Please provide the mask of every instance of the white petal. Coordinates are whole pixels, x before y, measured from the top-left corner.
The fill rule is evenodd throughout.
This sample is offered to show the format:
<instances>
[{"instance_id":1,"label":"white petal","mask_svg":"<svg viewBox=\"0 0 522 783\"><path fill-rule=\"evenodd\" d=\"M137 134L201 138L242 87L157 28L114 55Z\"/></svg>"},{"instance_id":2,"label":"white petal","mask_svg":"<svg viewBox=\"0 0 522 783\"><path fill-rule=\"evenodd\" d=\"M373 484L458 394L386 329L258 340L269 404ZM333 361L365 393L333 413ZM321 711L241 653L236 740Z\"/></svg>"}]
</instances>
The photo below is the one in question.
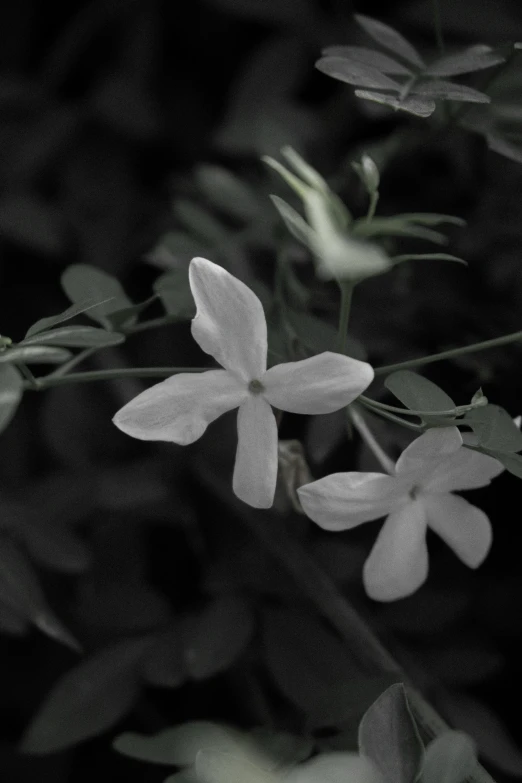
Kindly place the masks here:
<instances>
[{"instance_id":1,"label":"white petal","mask_svg":"<svg viewBox=\"0 0 522 783\"><path fill-rule=\"evenodd\" d=\"M466 565L472 568L478 567L486 557L492 542L492 533L491 524L486 514L463 498L451 494L422 496L426 509L429 527L437 533Z\"/></svg>"},{"instance_id":2,"label":"white petal","mask_svg":"<svg viewBox=\"0 0 522 783\"><path fill-rule=\"evenodd\" d=\"M276 365L268 370L264 376L262 382L265 389L264 397L274 406L287 412L305 414L328 414L349 404L367 388L373 379L374 371L369 364L337 353L325 352L308 359Z\"/></svg>"},{"instance_id":3,"label":"white petal","mask_svg":"<svg viewBox=\"0 0 522 783\"><path fill-rule=\"evenodd\" d=\"M411 595L424 583L428 573L428 555L426 543L426 515L422 501L418 500L411 502L389 516L383 525L370 555L364 566L363 577L366 590L370 597L379 601L392 601Z\"/></svg>"},{"instance_id":4,"label":"white petal","mask_svg":"<svg viewBox=\"0 0 522 783\"><path fill-rule=\"evenodd\" d=\"M137 396L117 412L113 419L114 424L125 433L141 440L174 442L180 445L188 445L201 437L208 425L222 414L239 406L248 395L247 387L225 370L212 370L200 373L182 373L173 376L151 387Z\"/></svg>"},{"instance_id":5,"label":"white petal","mask_svg":"<svg viewBox=\"0 0 522 783\"><path fill-rule=\"evenodd\" d=\"M266 370L267 348L267 327L262 304L253 291L223 268L203 258L193 258L190 264L189 271L190 286L197 308L197 313L192 322L191 329L193 337L204 351L212 356L225 368L247 381L260 378Z\"/></svg>"},{"instance_id":6,"label":"white petal","mask_svg":"<svg viewBox=\"0 0 522 783\"><path fill-rule=\"evenodd\" d=\"M306 515L324 529L335 531L346 530L365 522L377 519L402 506L407 500L407 492L402 482L394 477L379 473L368 473L350 472L333 474L301 487L297 491L301 503Z\"/></svg>"},{"instance_id":7,"label":"white petal","mask_svg":"<svg viewBox=\"0 0 522 783\"><path fill-rule=\"evenodd\" d=\"M384 783L379 771L368 758L353 752L329 752L317 756L293 768L283 779L284 783Z\"/></svg>"},{"instance_id":8,"label":"white petal","mask_svg":"<svg viewBox=\"0 0 522 783\"><path fill-rule=\"evenodd\" d=\"M256 508L270 508L273 503L277 479L278 459L277 455L278 437L277 422L270 406L261 396L249 396L238 410L238 444L233 479L233 489L235 494L246 503Z\"/></svg>"},{"instance_id":9,"label":"white petal","mask_svg":"<svg viewBox=\"0 0 522 783\"><path fill-rule=\"evenodd\" d=\"M441 428L431 428L417 438L403 451L396 464L396 470L397 474L414 473L429 473L436 464L458 450L462 445L462 438L457 427L452 426Z\"/></svg>"},{"instance_id":10,"label":"white petal","mask_svg":"<svg viewBox=\"0 0 522 783\"><path fill-rule=\"evenodd\" d=\"M456 490L466 490L478 488L488 485L492 479L499 475L505 468L496 458L463 447L438 464L430 475L423 483L423 488L430 492L450 492Z\"/></svg>"}]
</instances>

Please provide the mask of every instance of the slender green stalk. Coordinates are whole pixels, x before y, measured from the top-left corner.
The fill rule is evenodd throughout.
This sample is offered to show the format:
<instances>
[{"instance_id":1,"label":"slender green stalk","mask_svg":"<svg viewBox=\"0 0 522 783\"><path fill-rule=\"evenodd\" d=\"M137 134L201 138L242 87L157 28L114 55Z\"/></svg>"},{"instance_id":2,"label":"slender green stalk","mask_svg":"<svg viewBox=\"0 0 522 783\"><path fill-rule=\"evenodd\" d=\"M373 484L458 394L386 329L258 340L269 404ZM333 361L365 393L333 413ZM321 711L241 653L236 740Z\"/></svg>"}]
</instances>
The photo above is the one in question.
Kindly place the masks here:
<instances>
[{"instance_id":1,"label":"slender green stalk","mask_svg":"<svg viewBox=\"0 0 522 783\"><path fill-rule=\"evenodd\" d=\"M484 402L472 403L466 405L458 406L452 409L437 411L433 411L413 410L405 408L401 408L381 403L365 396L361 394L359 401L377 409L391 412L407 416L459 416L473 409L484 406Z\"/></svg>"},{"instance_id":2,"label":"slender green stalk","mask_svg":"<svg viewBox=\"0 0 522 783\"><path fill-rule=\"evenodd\" d=\"M367 402L366 399L361 399L362 395L358 399L357 401L373 413L407 428L414 431L420 432L424 431L424 427L420 424L416 424L408 421L385 410L375 407Z\"/></svg>"},{"instance_id":3,"label":"slender green stalk","mask_svg":"<svg viewBox=\"0 0 522 783\"><path fill-rule=\"evenodd\" d=\"M45 377L47 381L52 378L58 378L66 375L75 367L83 361L102 348L99 346L86 348L66 362L58 367L58 368Z\"/></svg>"},{"instance_id":4,"label":"slender green stalk","mask_svg":"<svg viewBox=\"0 0 522 783\"><path fill-rule=\"evenodd\" d=\"M395 475L395 464L388 456L381 447L370 430L364 418L354 405L347 407L346 411L353 424L374 455L388 474Z\"/></svg>"},{"instance_id":5,"label":"slender green stalk","mask_svg":"<svg viewBox=\"0 0 522 783\"><path fill-rule=\"evenodd\" d=\"M127 335L135 334L141 332L151 329L178 323L182 320L178 316L168 315L137 323L131 326L118 330Z\"/></svg>"},{"instance_id":6,"label":"slender green stalk","mask_svg":"<svg viewBox=\"0 0 522 783\"><path fill-rule=\"evenodd\" d=\"M375 368L375 375L383 375L397 370L401 370L426 365L435 362L450 358L492 348L522 340L522 331L518 331L501 337L488 340L477 343L471 345L444 351L428 356L388 365Z\"/></svg>"},{"instance_id":7,"label":"slender green stalk","mask_svg":"<svg viewBox=\"0 0 522 783\"><path fill-rule=\"evenodd\" d=\"M353 291L354 285L350 281L345 280L339 281L339 285L341 293L341 302L339 318L338 337L338 352L344 355L346 351L347 333L350 314Z\"/></svg>"},{"instance_id":8,"label":"slender green stalk","mask_svg":"<svg viewBox=\"0 0 522 783\"><path fill-rule=\"evenodd\" d=\"M29 388L34 389L38 388L37 380L29 368L23 363L15 363L21 373L25 377L26 381L29 386Z\"/></svg>"},{"instance_id":9,"label":"slender green stalk","mask_svg":"<svg viewBox=\"0 0 522 783\"><path fill-rule=\"evenodd\" d=\"M366 217L366 221L367 223L371 222L375 214L379 199L379 191L374 191L370 196L370 202Z\"/></svg>"},{"instance_id":10,"label":"slender green stalk","mask_svg":"<svg viewBox=\"0 0 522 783\"><path fill-rule=\"evenodd\" d=\"M165 378L178 373L190 372L203 372L213 368L173 367L151 367L147 368L127 368L84 372L80 373L72 373L67 375L59 376L50 375L36 378L36 387L27 387L42 390L56 386L71 383L79 383L126 378Z\"/></svg>"},{"instance_id":11,"label":"slender green stalk","mask_svg":"<svg viewBox=\"0 0 522 783\"><path fill-rule=\"evenodd\" d=\"M432 9L434 26L436 43L440 55L443 55L445 51L444 39L443 38L442 25L440 9L439 0L432 0Z\"/></svg>"}]
</instances>

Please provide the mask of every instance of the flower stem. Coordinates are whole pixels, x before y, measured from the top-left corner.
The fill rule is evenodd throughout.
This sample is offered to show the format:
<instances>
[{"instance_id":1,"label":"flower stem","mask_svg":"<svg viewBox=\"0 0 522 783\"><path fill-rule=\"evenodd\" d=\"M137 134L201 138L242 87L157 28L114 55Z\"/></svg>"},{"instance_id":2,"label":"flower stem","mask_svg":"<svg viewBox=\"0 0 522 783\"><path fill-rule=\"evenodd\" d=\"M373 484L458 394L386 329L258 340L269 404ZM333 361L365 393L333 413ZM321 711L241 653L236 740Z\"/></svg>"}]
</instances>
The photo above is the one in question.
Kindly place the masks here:
<instances>
[{"instance_id":1,"label":"flower stem","mask_svg":"<svg viewBox=\"0 0 522 783\"><path fill-rule=\"evenodd\" d=\"M71 383L77 383L124 378L165 378L178 373L187 372L202 372L213 368L173 367L150 367L148 368L126 368L75 373L61 376L56 376L52 374L34 379L36 382L36 387L26 387L42 390L56 386Z\"/></svg>"},{"instance_id":2,"label":"flower stem","mask_svg":"<svg viewBox=\"0 0 522 783\"><path fill-rule=\"evenodd\" d=\"M363 417L355 407L352 405L346 409L348 415L361 436L380 463L385 471L391 475L395 475L395 467L394 463L387 455L378 443Z\"/></svg>"},{"instance_id":3,"label":"flower stem","mask_svg":"<svg viewBox=\"0 0 522 783\"><path fill-rule=\"evenodd\" d=\"M379 199L380 194L378 190L375 191L370 194L370 201L366 217L366 222L369 223L371 222L375 214Z\"/></svg>"},{"instance_id":4,"label":"flower stem","mask_svg":"<svg viewBox=\"0 0 522 783\"><path fill-rule=\"evenodd\" d=\"M52 378L58 378L67 375L69 371L100 349L97 345L96 347L92 347L86 348L66 362L60 366L50 374L46 376L45 380L49 380Z\"/></svg>"},{"instance_id":5,"label":"flower stem","mask_svg":"<svg viewBox=\"0 0 522 783\"><path fill-rule=\"evenodd\" d=\"M398 370L421 366L446 359L503 345L522 340L522 331L518 331L501 337L488 340L457 348L444 351L428 356L388 365L375 368L375 376L389 373Z\"/></svg>"},{"instance_id":6,"label":"flower stem","mask_svg":"<svg viewBox=\"0 0 522 783\"><path fill-rule=\"evenodd\" d=\"M347 333L351 307L352 298L354 283L344 280L339 282L339 285L341 293L341 302L339 318L338 337L338 352L344 355L346 352Z\"/></svg>"},{"instance_id":7,"label":"flower stem","mask_svg":"<svg viewBox=\"0 0 522 783\"><path fill-rule=\"evenodd\" d=\"M405 408L401 408L385 404L369 398L364 395L360 395L359 400L368 406L376 409L383 410L407 416L415 416L419 417L428 416L448 417L453 416L459 416L478 407L483 407L485 398L482 398L477 402L455 407L455 408L437 411L432 411L414 410Z\"/></svg>"}]
</instances>

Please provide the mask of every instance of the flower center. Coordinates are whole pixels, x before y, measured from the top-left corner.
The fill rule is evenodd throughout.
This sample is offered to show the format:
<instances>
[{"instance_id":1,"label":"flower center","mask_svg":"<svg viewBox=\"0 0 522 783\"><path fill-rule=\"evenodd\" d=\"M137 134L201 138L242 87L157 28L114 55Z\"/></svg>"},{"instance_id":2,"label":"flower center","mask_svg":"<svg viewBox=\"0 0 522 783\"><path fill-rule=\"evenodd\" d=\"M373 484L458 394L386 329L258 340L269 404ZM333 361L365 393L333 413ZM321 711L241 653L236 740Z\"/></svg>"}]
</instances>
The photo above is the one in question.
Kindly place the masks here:
<instances>
[{"instance_id":1,"label":"flower center","mask_svg":"<svg viewBox=\"0 0 522 783\"><path fill-rule=\"evenodd\" d=\"M410 489L409 493L410 497L412 500L416 500L419 494L420 494L421 488L419 485L415 485Z\"/></svg>"},{"instance_id":2,"label":"flower center","mask_svg":"<svg viewBox=\"0 0 522 783\"><path fill-rule=\"evenodd\" d=\"M251 393L255 395L261 394L264 390L264 386L263 385L259 380L255 379L251 381L250 382L248 388Z\"/></svg>"}]
</instances>

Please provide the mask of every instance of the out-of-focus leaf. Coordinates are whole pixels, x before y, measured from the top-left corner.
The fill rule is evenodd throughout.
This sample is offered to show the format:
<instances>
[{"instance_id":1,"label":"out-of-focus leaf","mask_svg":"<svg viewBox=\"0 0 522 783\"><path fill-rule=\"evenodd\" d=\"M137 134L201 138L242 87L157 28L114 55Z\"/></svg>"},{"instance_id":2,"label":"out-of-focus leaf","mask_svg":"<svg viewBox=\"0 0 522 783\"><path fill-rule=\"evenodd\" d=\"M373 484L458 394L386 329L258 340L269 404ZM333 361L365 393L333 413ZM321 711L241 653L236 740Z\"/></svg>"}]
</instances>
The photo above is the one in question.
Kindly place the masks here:
<instances>
[{"instance_id":1,"label":"out-of-focus leaf","mask_svg":"<svg viewBox=\"0 0 522 783\"><path fill-rule=\"evenodd\" d=\"M15 414L23 394L23 381L22 377L17 369L9 364L0 364L0 433L6 428Z\"/></svg>"},{"instance_id":2,"label":"out-of-focus leaf","mask_svg":"<svg viewBox=\"0 0 522 783\"><path fill-rule=\"evenodd\" d=\"M382 218L382 220L400 221L402 222L418 224L424 226L437 226L445 223L460 226L465 226L467 221L457 216L434 213L402 213L394 218Z\"/></svg>"},{"instance_id":3,"label":"out-of-focus leaf","mask_svg":"<svg viewBox=\"0 0 522 783\"><path fill-rule=\"evenodd\" d=\"M15 636L22 636L28 633L30 626L26 618L22 616L18 613L2 602L0 600L0 630L5 633Z\"/></svg>"},{"instance_id":4,"label":"out-of-focus leaf","mask_svg":"<svg viewBox=\"0 0 522 783\"><path fill-rule=\"evenodd\" d=\"M472 775L476 769L478 762L476 757L475 744L469 736L459 731L447 731L436 738L431 742L425 752L424 762L421 775L423 783L461 783Z\"/></svg>"},{"instance_id":5,"label":"out-of-focus leaf","mask_svg":"<svg viewBox=\"0 0 522 783\"><path fill-rule=\"evenodd\" d=\"M97 653L69 671L60 679L47 697L23 738L22 749L25 753L44 754L58 751L106 731L128 712L135 700L139 691L141 662L150 642L146 639L129 639Z\"/></svg>"},{"instance_id":6,"label":"out-of-focus leaf","mask_svg":"<svg viewBox=\"0 0 522 783\"><path fill-rule=\"evenodd\" d=\"M28 620L49 636L75 649L79 648L77 643L50 609L47 604L37 578L29 561L19 548L7 538L3 537L0 548L0 600L13 610Z\"/></svg>"},{"instance_id":7,"label":"out-of-focus leaf","mask_svg":"<svg viewBox=\"0 0 522 783\"><path fill-rule=\"evenodd\" d=\"M470 735L477 744L479 754L486 760L508 775L516 777L522 777L522 752L517 746L500 719L483 703L461 692L446 692L440 697L440 707L454 726Z\"/></svg>"},{"instance_id":8,"label":"out-of-focus leaf","mask_svg":"<svg viewBox=\"0 0 522 783\"><path fill-rule=\"evenodd\" d=\"M388 688L371 706L366 712L359 725L359 751L373 762L382 775L383 779L391 783L414 783L418 776L423 761L424 749L407 701L405 689L403 683L395 683Z\"/></svg>"},{"instance_id":9,"label":"out-of-focus leaf","mask_svg":"<svg viewBox=\"0 0 522 783\"><path fill-rule=\"evenodd\" d=\"M228 240L228 231L207 209L194 202L184 199L176 199L173 204L173 212L176 218L182 223L184 227L190 234L204 242L213 245Z\"/></svg>"},{"instance_id":10,"label":"out-of-focus leaf","mask_svg":"<svg viewBox=\"0 0 522 783\"><path fill-rule=\"evenodd\" d=\"M111 325L113 329L123 328L124 327L132 324L137 320L137 316L147 309L156 298L155 294L144 301L115 311L107 314L106 318Z\"/></svg>"},{"instance_id":11,"label":"out-of-focus leaf","mask_svg":"<svg viewBox=\"0 0 522 783\"><path fill-rule=\"evenodd\" d=\"M297 211L281 198L272 194L270 197L290 233L301 243L308 247L312 246L313 240L314 232L305 220Z\"/></svg>"},{"instance_id":12,"label":"out-of-focus leaf","mask_svg":"<svg viewBox=\"0 0 522 783\"><path fill-rule=\"evenodd\" d=\"M485 449L503 452L517 452L522 450L522 433L513 421L509 413L499 406L491 403L469 411L465 414L464 420L478 437L478 445Z\"/></svg>"},{"instance_id":13,"label":"out-of-focus leaf","mask_svg":"<svg viewBox=\"0 0 522 783\"><path fill-rule=\"evenodd\" d=\"M154 290L159 296L166 311L170 315L178 317L181 319L190 319L194 317L196 308L193 296L190 287L187 269L177 269L168 272L157 278L153 286Z\"/></svg>"},{"instance_id":14,"label":"out-of-focus leaf","mask_svg":"<svg viewBox=\"0 0 522 783\"><path fill-rule=\"evenodd\" d=\"M369 678L351 656L345 645L317 619L306 614L282 609L266 611L263 633L263 643L266 661L269 671L282 692L305 713L311 726L332 726L346 718L358 716L393 679L389 674Z\"/></svg>"},{"instance_id":15,"label":"out-of-focus leaf","mask_svg":"<svg viewBox=\"0 0 522 783\"><path fill-rule=\"evenodd\" d=\"M458 257L449 254L441 253L431 253L421 254L407 254L395 256L391 259L394 264L397 264L412 260L426 260L431 261L440 260L457 262L467 266L468 262Z\"/></svg>"},{"instance_id":16,"label":"out-of-focus leaf","mask_svg":"<svg viewBox=\"0 0 522 783\"><path fill-rule=\"evenodd\" d=\"M409 96L402 99L388 94L366 90L356 89L354 93L358 98L375 102L379 104L388 106L396 110L401 110L419 117L429 117L435 111L436 107L435 101L430 99L418 97L413 97Z\"/></svg>"},{"instance_id":17,"label":"out-of-focus leaf","mask_svg":"<svg viewBox=\"0 0 522 783\"><path fill-rule=\"evenodd\" d=\"M105 303L98 300L85 300L74 304L61 313L55 316L46 317L39 320L28 329L25 339L44 331L48 330L57 325L63 322L71 319L99 305Z\"/></svg>"},{"instance_id":18,"label":"out-of-focus leaf","mask_svg":"<svg viewBox=\"0 0 522 783\"><path fill-rule=\"evenodd\" d=\"M235 218L246 221L255 218L259 211L259 205L254 191L239 178L221 166L207 164L197 167L195 174L196 181L206 198L217 208Z\"/></svg>"},{"instance_id":19,"label":"out-of-focus leaf","mask_svg":"<svg viewBox=\"0 0 522 783\"><path fill-rule=\"evenodd\" d=\"M295 332L301 343L311 350L314 354L323 352L336 350L337 330L332 326L310 313L287 308L285 312L285 319ZM368 357L365 348L357 339L348 336L346 346L346 354L354 358L364 361Z\"/></svg>"},{"instance_id":20,"label":"out-of-focus leaf","mask_svg":"<svg viewBox=\"0 0 522 783\"><path fill-rule=\"evenodd\" d=\"M63 348L31 345L29 346L21 345L9 348L0 353L0 364L21 362L26 364L37 363L44 363L59 364L65 361L71 357L71 353L67 350Z\"/></svg>"},{"instance_id":21,"label":"out-of-focus leaf","mask_svg":"<svg viewBox=\"0 0 522 783\"><path fill-rule=\"evenodd\" d=\"M494 52L489 46L480 44L468 48L460 52L442 57L430 65L425 69L424 74L432 76L444 77L451 76L479 71L504 62L505 58L499 54Z\"/></svg>"},{"instance_id":22,"label":"out-of-focus leaf","mask_svg":"<svg viewBox=\"0 0 522 783\"><path fill-rule=\"evenodd\" d=\"M187 676L184 659L184 652L179 625L172 629L151 637L151 646L143 661L143 675L150 685L165 688L176 688L180 686L187 680Z\"/></svg>"},{"instance_id":23,"label":"out-of-focus leaf","mask_svg":"<svg viewBox=\"0 0 522 783\"><path fill-rule=\"evenodd\" d=\"M362 220L358 220L354 222L352 231L355 236L361 237L386 236L400 236L424 239L439 244L446 244L448 241L446 236L429 228L414 224L405 219L401 215L393 218L375 218L369 222Z\"/></svg>"},{"instance_id":24,"label":"out-of-focus leaf","mask_svg":"<svg viewBox=\"0 0 522 783\"><path fill-rule=\"evenodd\" d=\"M494 133L486 133L486 139L488 146L491 150L500 154L509 159L522 164L522 147L517 146L501 136Z\"/></svg>"},{"instance_id":25,"label":"out-of-focus leaf","mask_svg":"<svg viewBox=\"0 0 522 783\"><path fill-rule=\"evenodd\" d=\"M125 341L125 335L112 332L108 332L103 329L87 326L66 326L44 332L40 332L24 339L21 345L36 345L38 344L56 346L79 347L102 347L118 345Z\"/></svg>"},{"instance_id":26,"label":"out-of-focus leaf","mask_svg":"<svg viewBox=\"0 0 522 783\"><path fill-rule=\"evenodd\" d=\"M194 721L170 727L150 736L145 736L130 732L121 735L114 741L113 746L117 751L125 755L145 761L166 765L189 766L195 763L198 752L203 748L211 748L225 752L239 752L242 747L242 733L230 727L206 721Z\"/></svg>"},{"instance_id":27,"label":"out-of-focus leaf","mask_svg":"<svg viewBox=\"0 0 522 783\"><path fill-rule=\"evenodd\" d=\"M522 455L514 453L508 453L491 450L487 450L487 453L497 459L503 464L507 471L518 478L522 478Z\"/></svg>"},{"instance_id":28,"label":"out-of-focus leaf","mask_svg":"<svg viewBox=\"0 0 522 783\"><path fill-rule=\"evenodd\" d=\"M178 267L188 269L189 261L194 257L210 257L212 252L210 247L201 241L190 236L186 233L181 231L170 231L163 236L160 240L145 256L146 260L150 263L161 268L167 268Z\"/></svg>"},{"instance_id":29,"label":"out-of-focus leaf","mask_svg":"<svg viewBox=\"0 0 522 783\"><path fill-rule=\"evenodd\" d=\"M422 82L412 87L411 93L425 97L454 101L460 101L476 103L489 103L492 99L484 93L464 85L440 80L433 80L426 82Z\"/></svg>"},{"instance_id":30,"label":"out-of-focus leaf","mask_svg":"<svg viewBox=\"0 0 522 783\"><path fill-rule=\"evenodd\" d=\"M41 526L31 525L24 526L23 533L24 544L34 559L43 565L54 570L70 573L80 573L90 566L91 558L90 551L85 543L67 527L64 523L51 525L46 524Z\"/></svg>"},{"instance_id":31,"label":"out-of-focus leaf","mask_svg":"<svg viewBox=\"0 0 522 783\"><path fill-rule=\"evenodd\" d=\"M7 193L0 200L0 233L3 237L20 244L32 250L50 255L60 254L64 248L64 238L65 234L62 216L56 207L31 193Z\"/></svg>"},{"instance_id":32,"label":"out-of-focus leaf","mask_svg":"<svg viewBox=\"0 0 522 783\"><path fill-rule=\"evenodd\" d=\"M323 73L331 77L349 84L364 88L375 89L388 89L400 93L401 85L374 67L361 62L347 60L341 57L327 56L319 59L316 63L316 68Z\"/></svg>"},{"instance_id":33,"label":"out-of-focus leaf","mask_svg":"<svg viewBox=\"0 0 522 783\"><path fill-rule=\"evenodd\" d=\"M186 670L193 679L200 680L214 675L229 668L244 650L249 641L253 631L253 616L247 603L238 596L226 595L214 600L201 614L188 617L183 624L182 635Z\"/></svg>"},{"instance_id":34,"label":"out-of-focus leaf","mask_svg":"<svg viewBox=\"0 0 522 783\"><path fill-rule=\"evenodd\" d=\"M420 375L409 370L401 370L391 374L385 379L384 384L405 406L411 410L434 411L450 410L456 407L454 401L437 385Z\"/></svg>"},{"instance_id":35,"label":"out-of-focus leaf","mask_svg":"<svg viewBox=\"0 0 522 783\"><path fill-rule=\"evenodd\" d=\"M75 264L67 268L62 275L61 284L66 294L73 303L82 303L87 298L99 301L101 303L86 311L89 316L106 328L111 328L111 324L107 316L119 310L133 306L132 302L117 279L102 270L87 264ZM136 318L131 316L126 325L134 323Z\"/></svg>"},{"instance_id":36,"label":"out-of-focus leaf","mask_svg":"<svg viewBox=\"0 0 522 783\"><path fill-rule=\"evenodd\" d=\"M355 18L358 23L370 36L384 47L421 69L425 67L423 60L415 48L399 33L394 29L378 20L369 17L364 15L356 14Z\"/></svg>"},{"instance_id":37,"label":"out-of-focus leaf","mask_svg":"<svg viewBox=\"0 0 522 783\"><path fill-rule=\"evenodd\" d=\"M330 57L338 57L364 64L376 69L384 74L399 75L403 75L407 76L412 74L411 69L383 53L366 47L341 45L339 46L329 46L322 50L323 56Z\"/></svg>"},{"instance_id":38,"label":"out-of-focus leaf","mask_svg":"<svg viewBox=\"0 0 522 783\"><path fill-rule=\"evenodd\" d=\"M438 645L423 651L421 656L426 665L427 669L443 682L453 687L457 686L464 687L480 683L498 673L505 663L504 656L491 644L479 638L462 636L455 633L452 637L451 643L447 643L443 646Z\"/></svg>"}]
</instances>

